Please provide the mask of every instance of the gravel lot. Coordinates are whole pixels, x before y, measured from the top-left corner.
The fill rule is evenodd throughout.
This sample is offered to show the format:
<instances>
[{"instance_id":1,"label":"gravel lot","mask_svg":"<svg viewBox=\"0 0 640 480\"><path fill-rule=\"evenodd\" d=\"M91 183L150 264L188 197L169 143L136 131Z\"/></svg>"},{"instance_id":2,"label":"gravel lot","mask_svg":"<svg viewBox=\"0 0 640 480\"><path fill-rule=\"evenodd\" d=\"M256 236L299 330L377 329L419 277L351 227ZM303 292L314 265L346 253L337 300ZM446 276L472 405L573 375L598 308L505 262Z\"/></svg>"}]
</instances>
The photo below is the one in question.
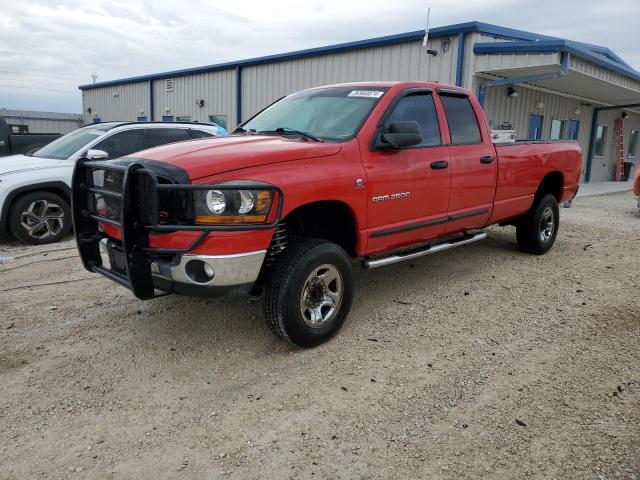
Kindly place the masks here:
<instances>
[{"instance_id":1,"label":"gravel lot","mask_svg":"<svg viewBox=\"0 0 640 480\"><path fill-rule=\"evenodd\" d=\"M71 240L48 248L0 245L0 256L15 258L0 265L0 479L51 478L102 478L267 479L474 478L640 479L640 259L640 214L630 193L576 199L571 209L560 209L563 221L557 244L547 256L537 257L518 253L513 228L491 227L488 240L409 263L356 274L356 297L350 318L336 339L314 350L294 350L272 337L262 319L260 303L241 297L207 300L167 297L150 302L137 301L124 289L81 269ZM68 283L24 288L50 282Z\"/></svg>"}]
</instances>

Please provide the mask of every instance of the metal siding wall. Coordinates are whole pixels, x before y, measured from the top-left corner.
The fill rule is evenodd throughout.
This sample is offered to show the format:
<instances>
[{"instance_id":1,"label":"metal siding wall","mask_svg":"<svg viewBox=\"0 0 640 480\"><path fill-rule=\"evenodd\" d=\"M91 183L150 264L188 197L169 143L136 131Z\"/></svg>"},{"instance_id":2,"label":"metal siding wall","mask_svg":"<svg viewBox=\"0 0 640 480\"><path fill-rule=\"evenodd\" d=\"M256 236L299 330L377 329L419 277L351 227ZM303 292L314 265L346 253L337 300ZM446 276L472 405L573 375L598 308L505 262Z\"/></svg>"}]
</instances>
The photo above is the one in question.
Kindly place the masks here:
<instances>
[{"instance_id":1,"label":"metal siding wall","mask_svg":"<svg viewBox=\"0 0 640 480\"><path fill-rule=\"evenodd\" d=\"M539 114L544 116L543 131L543 139L550 139L551 122L553 118L568 120L575 119L580 121L580 126L578 134L578 141L583 151L583 157L582 176L584 173L589 143L589 139L593 107L581 106L579 100L568 98L539 91L517 85L513 87L521 94L518 98L510 98L507 94L508 86L488 88L485 103L485 112L491 128L497 128L502 121L509 121L515 129L518 140L525 140L528 136L530 114ZM536 109L536 103L543 102L544 106L541 110ZM573 115L576 109L582 110L579 116ZM594 177L592 172L592 181L596 181Z\"/></svg>"},{"instance_id":2,"label":"metal siding wall","mask_svg":"<svg viewBox=\"0 0 640 480\"><path fill-rule=\"evenodd\" d=\"M68 133L76 129L82 125L82 115L78 114L59 113L53 112L25 111L0 109L0 117L4 117L8 124L23 125L28 125L30 133Z\"/></svg>"},{"instance_id":3,"label":"metal siding wall","mask_svg":"<svg viewBox=\"0 0 640 480\"><path fill-rule=\"evenodd\" d=\"M192 121L207 122L209 115L227 115L228 127L233 127L236 123L235 100L235 69L220 71L174 78L174 88L172 92L165 92L165 79L156 80L153 82L154 96L154 112L155 120L161 120L163 115L184 116L190 116ZM197 107L196 100L205 100L204 107ZM166 112L167 107L170 111Z\"/></svg>"},{"instance_id":4,"label":"metal siding wall","mask_svg":"<svg viewBox=\"0 0 640 480\"><path fill-rule=\"evenodd\" d=\"M421 42L408 42L395 45L362 49L346 52L245 67L242 73L242 112L245 120L279 98L299 90L328 84L348 82L369 81L424 80L455 83L455 62L456 40L449 38L451 44L446 54L442 52L441 44L442 38L430 39L427 48L437 50L438 56L427 55Z\"/></svg>"},{"instance_id":5,"label":"metal siding wall","mask_svg":"<svg viewBox=\"0 0 640 480\"><path fill-rule=\"evenodd\" d=\"M484 34L470 32L465 35L465 51L463 69L463 87L464 87L476 92L477 86L474 75L477 70L476 65L477 56L473 53L473 47L475 43L486 43L505 42L510 41L504 38L500 38Z\"/></svg>"},{"instance_id":6,"label":"metal siding wall","mask_svg":"<svg viewBox=\"0 0 640 480\"><path fill-rule=\"evenodd\" d=\"M640 81L635 80L617 73L614 71L606 69L588 61L572 56L571 61L571 68L575 70L599 79L637 91L640 91Z\"/></svg>"},{"instance_id":7,"label":"metal siding wall","mask_svg":"<svg viewBox=\"0 0 640 480\"><path fill-rule=\"evenodd\" d=\"M92 123L94 117L99 116L103 122L123 120L124 121L135 121L140 115L149 115L149 90L147 82L137 82L139 83L126 84L83 91L82 95L83 99L83 116L85 124ZM91 108L92 112L89 114L86 108ZM141 114L140 109L145 113ZM114 97L117 92L118 96Z\"/></svg>"}]
</instances>

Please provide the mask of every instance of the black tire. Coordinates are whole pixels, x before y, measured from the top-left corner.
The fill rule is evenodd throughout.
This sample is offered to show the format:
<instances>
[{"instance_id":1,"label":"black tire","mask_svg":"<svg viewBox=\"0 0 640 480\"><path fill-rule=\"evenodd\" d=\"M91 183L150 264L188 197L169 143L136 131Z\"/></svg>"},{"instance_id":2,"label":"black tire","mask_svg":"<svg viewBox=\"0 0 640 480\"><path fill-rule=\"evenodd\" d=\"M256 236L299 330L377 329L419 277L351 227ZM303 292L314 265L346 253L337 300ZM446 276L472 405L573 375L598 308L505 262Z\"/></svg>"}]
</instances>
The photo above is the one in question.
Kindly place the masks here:
<instances>
[{"instance_id":1,"label":"black tire","mask_svg":"<svg viewBox=\"0 0 640 480\"><path fill-rule=\"evenodd\" d=\"M15 238L23 243L37 245L59 242L69 232L72 223L70 207L66 200L54 193L43 191L38 191L25 194L17 198L13 203L10 210L9 227L12 234ZM31 229L27 228L30 224Z\"/></svg>"},{"instance_id":2,"label":"black tire","mask_svg":"<svg viewBox=\"0 0 640 480\"><path fill-rule=\"evenodd\" d=\"M287 248L277 260L265 288L264 311L268 326L275 335L299 347L308 348L316 346L330 339L341 327L349 313L353 296L353 277L350 257L340 246L327 241L309 238L302 238ZM335 310L331 310L331 305L324 305L328 300L334 302ZM303 313L303 304L307 305Z\"/></svg>"},{"instance_id":3,"label":"black tire","mask_svg":"<svg viewBox=\"0 0 640 480\"><path fill-rule=\"evenodd\" d=\"M518 245L521 251L538 255L544 254L550 250L554 243L558 233L559 227L559 210L557 199L551 193L538 198L528 213L517 222L516 227L516 233Z\"/></svg>"}]
</instances>

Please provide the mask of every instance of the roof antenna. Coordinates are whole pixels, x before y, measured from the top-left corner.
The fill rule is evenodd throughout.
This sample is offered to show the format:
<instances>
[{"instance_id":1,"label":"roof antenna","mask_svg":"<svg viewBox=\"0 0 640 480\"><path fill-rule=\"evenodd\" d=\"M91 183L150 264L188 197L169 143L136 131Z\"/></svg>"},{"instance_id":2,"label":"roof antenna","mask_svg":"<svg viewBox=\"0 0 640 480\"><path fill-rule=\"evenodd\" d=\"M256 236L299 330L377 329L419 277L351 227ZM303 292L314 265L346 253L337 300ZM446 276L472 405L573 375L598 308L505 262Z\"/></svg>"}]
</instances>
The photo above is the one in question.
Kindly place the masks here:
<instances>
[{"instance_id":1,"label":"roof antenna","mask_svg":"<svg viewBox=\"0 0 640 480\"><path fill-rule=\"evenodd\" d=\"M97 74L93 73L94 74L91 74L92 79L94 84L95 84L98 77Z\"/></svg>"},{"instance_id":2,"label":"roof antenna","mask_svg":"<svg viewBox=\"0 0 640 480\"><path fill-rule=\"evenodd\" d=\"M425 33L423 40L423 47L426 48L428 44L429 29L430 17L430 7L428 7L427 12L426 24ZM437 50L428 49L427 48L426 53L430 55L437 56Z\"/></svg>"}]
</instances>

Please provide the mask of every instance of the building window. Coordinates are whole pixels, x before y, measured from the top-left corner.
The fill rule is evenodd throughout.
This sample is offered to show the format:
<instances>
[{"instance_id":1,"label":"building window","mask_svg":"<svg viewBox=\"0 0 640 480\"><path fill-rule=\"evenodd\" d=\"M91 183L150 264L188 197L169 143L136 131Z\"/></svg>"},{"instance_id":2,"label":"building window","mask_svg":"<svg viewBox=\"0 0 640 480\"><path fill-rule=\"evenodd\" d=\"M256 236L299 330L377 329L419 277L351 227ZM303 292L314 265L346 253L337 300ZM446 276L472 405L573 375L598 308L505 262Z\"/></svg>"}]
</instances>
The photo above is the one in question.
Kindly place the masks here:
<instances>
[{"instance_id":1,"label":"building window","mask_svg":"<svg viewBox=\"0 0 640 480\"><path fill-rule=\"evenodd\" d=\"M99 117L94 117L93 119L93 123L101 123L101 118Z\"/></svg>"},{"instance_id":2,"label":"building window","mask_svg":"<svg viewBox=\"0 0 640 480\"><path fill-rule=\"evenodd\" d=\"M138 116L137 119L138 122L145 122L147 121L147 117L145 116Z\"/></svg>"},{"instance_id":3,"label":"building window","mask_svg":"<svg viewBox=\"0 0 640 480\"><path fill-rule=\"evenodd\" d=\"M225 129L226 131L227 127L227 115L225 114L220 114L216 115L209 115L209 121Z\"/></svg>"},{"instance_id":4,"label":"building window","mask_svg":"<svg viewBox=\"0 0 640 480\"><path fill-rule=\"evenodd\" d=\"M176 119L176 121L181 122L191 122L191 116L177 116Z\"/></svg>"},{"instance_id":5,"label":"building window","mask_svg":"<svg viewBox=\"0 0 640 480\"><path fill-rule=\"evenodd\" d=\"M165 122L172 122L174 121L174 117L171 115L163 115L162 117L162 121Z\"/></svg>"},{"instance_id":6,"label":"building window","mask_svg":"<svg viewBox=\"0 0 640 480\"><path fill-rule=\"evenodd\" d=\"M550 140L562 140L564 136L565 128L566 124L566 120L556 119L552 119L551 127Z\"/></svg>"},{"instance_id":7,"label":"building window","mask_svg":"<svg viewBox=\"0 0 640 480\"><path fill-rule=\"evenodd\" d=\"M606 142L606 138L608 127L603 125L597 125L596 137L595 150L595 156L603 157L604 155L605 146Z\"/></svg>"},{"instance_id":8,"label":"building window","mask_svg":"<svg viewBox=\"0 0 640 480\"><path fill-rule=\"evenodd\" d=\"M638 138L639 132L637 129L633 129L630 133L629 143L628 150L628 157L633 158L635 158L637 150L638 144Z\"/></svg>"}]
</instances>

